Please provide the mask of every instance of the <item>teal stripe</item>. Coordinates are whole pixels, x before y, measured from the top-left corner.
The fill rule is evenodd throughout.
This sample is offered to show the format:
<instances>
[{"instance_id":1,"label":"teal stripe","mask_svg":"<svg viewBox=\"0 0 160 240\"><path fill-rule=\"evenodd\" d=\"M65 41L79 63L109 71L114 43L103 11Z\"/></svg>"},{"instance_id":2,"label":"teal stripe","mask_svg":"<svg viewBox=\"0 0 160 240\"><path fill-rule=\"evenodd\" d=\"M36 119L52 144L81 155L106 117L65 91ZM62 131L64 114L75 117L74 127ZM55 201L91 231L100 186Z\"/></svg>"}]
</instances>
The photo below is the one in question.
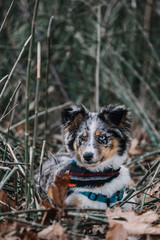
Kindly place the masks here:
<instances>
[{"instance_id":1,"label":"teal stripe","mask_svg":"<svg viewBox=\"0 0 160 240\"><path fill-rule=\"evenodd\" d=\"M90 200L97 201L101 202L106 203L109 201L110 203L114 203L118 201L123 199L124 191L124 187L122 190L115 193L109 198L108 198L105 196L100 194L96 194L91 192L85 192L87 191L82 192L78 192L85 196L89 198Z\"/></svg>"}]
</instances>

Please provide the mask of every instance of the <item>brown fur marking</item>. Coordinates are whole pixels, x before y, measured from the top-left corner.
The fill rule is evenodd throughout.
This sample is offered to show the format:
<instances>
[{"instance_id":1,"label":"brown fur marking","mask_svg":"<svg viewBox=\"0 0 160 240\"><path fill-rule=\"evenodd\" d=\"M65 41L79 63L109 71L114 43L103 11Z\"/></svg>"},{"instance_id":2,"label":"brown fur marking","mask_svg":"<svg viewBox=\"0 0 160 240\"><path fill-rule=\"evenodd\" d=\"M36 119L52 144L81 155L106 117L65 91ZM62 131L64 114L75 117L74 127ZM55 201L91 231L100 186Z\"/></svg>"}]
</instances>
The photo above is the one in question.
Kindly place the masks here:
<instances>
[{"instance_id":1,"label":"brown fur marking","mask_svg":"<svg viewBox=\"0 0 160 240\"><path fill-rule=\"evenodd\" d=\"M68 127L68 130L72 131L73 130L79 127L83 120L83 115L80 113L78 114L77 115Z\"/></svg>"},{"instance_id":2,"label":"brown fur marking","mask_svg":"<svg viewBox=\"0 0 160 240\"><path fill-rule=\"evenodd\" d=\"M89 134L85 131L85 133L84 131L82 135L84 136L82 137L87 137L88 135Z\"/></svg>"},{"instance_id":3,"label":"brown fur marking","mask_svg":"<svg viewBox=\"0 0 160 240\"><path fill-rule=\"evenodd\" d=\"M77 148L77 141L75 140L73 145L74 147L74 149L77 154L77 157L81 162L82 150L81 148Z\"/></svg>"},{"instance_id":4,"label":"brown fur marking","mask_svg":"<svg viewBox=\"0 0 160 240\"><path fill-rule=\"evenodd\" d=\"M77 141L75 139L73 146L75 151L77 151Z\"/></svg>"},{"instance_id":5,"label":"brown fur marking","mask_svg":"<svg viewBox=\"0 0 160 240\"><path fill-rule=\"evenodd\" d=\"M100 130L96 130L95 136L97 137L101 135L101 134Z\"/></svg>"},{"instance_id":6,"label":"brown fur marking","mask_svg":"<svg viewBox=\"0 0 160 240\"><path fill-rule=\"evenodd\" d=\"M119 144L119 142L116 138L112 140L112 147L106 148L102 146L99 147L101 156L103 157L103 161L105 161L113 157L117 152L117 148Z\"/></svg>"},{"instance_id":7,"label":"brown fur marking","mask_svg":"<svg viewBox=\"0 0 160 240\"><path fill-rule=\"evenodd\" d=\"M119 123L119 128L124 128L125 123L126 119L126 113L122 118L120 124Z\"/></svg>"}]
</instances>

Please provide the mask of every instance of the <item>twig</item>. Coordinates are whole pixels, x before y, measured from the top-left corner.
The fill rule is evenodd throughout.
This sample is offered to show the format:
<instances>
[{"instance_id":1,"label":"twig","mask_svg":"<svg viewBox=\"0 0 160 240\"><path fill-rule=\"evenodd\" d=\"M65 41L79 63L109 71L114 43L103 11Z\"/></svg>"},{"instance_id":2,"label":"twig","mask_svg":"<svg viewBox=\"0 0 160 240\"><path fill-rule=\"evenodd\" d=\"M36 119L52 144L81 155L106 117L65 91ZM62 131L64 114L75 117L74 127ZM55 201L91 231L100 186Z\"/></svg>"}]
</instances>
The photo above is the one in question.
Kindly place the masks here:
<instances>
[{"instance_id":1,"label":"twig","mask_svg":"<svg viewBox=\"0 0 160 240\"><path fill-rule=\"evenodd\" d=\"M96 92L96 111L99 111L99 78L100 62L100 54L101 38L101 25L100 27L101 21L101 6L98 6L97 9L97 46L96 61L96 71L95 75L96 87L95 94Z\"/></svg>"},{"instance_id":2,"label":"twig","mask_svg":"<svg viewBox=\"0 0 160 240\"><path fill-rule=\"evenodd\" d=\"M149 152L144 153L144 154L134 158L133 159L128 165L127 163L127 167L131 166L131 165L136 163L139 162L139 161L151 156L156 154L160 153L160 148L159 147L154 150Z\"/></svg>"},{"instance_id":3,"label":"twig","mask_svg":"<svg viewBox=\"0 0 160 240\"><path fill-rule=\"evenodd\" d=\"M48 126L48 76L49 72L50 56L50 38L51 28L52 22L54 18L53 15L50 19L47 32L47 59L46 74L45 89L45 131L44 138L46 141L47 142Z\"/></svg>"},{"instance_id":4,"label":"twig","mask_svg":"<svg viewBox=\"0 0 160 240\"><path fill-rule=\"evenodd\" d=\"M4 92L8 84L9 80L10 80L15 69L19 61L20 60L25 49L31 39L31 35L26 41L17 59L8 77L6 82L5 83L5 84L2 90L0 95L0 99L1 99Z\"/></svg>"},{"instance_id":5,"label":"twig","mask_svg":"<svg viewBox=\"0 0 160 240\"><path fill-rule=\"evenodd\" d=\"M141 193L147 189L150 188L159 182L160 182L159 178L157 181L149 185L148 185L140 190L138 191L130 197L129 196L128 201L132 198L136 196L140 193Z\"/></svg>"},{"instance_id":6,"label":"twig","mask_svg":"<svg viewBox=\"0 0 160 240\"><path fill-rule=\"evenodd\" d=\"M7 79L9 75L7 75L3 77L0 81L1 84L5 79Z\"/></svg>"},{"instance_id":7,"label":"twig","mask_svg":"<svg viewBox=\"0 0 160 240\"><path fill-rule=\"evenodd\" d=\"M22 176L25 176L25 173L23 169L19 164L19 162L14 153L9 143L8 142L7 146L10 153L11 157L18 165L19 171L21 172Z\"/></svg>"},{"instance_id":8,"label":"twig","mask_svg":"<svg viewBox=\"0 0 160 240\"><path fill-rule=\"evenodd\" d=\"M52 107L48 109L48 113L50 113L57 110L61 109L71 104L73 102L67 102L67 103L54 107ZM21 121L19 121L19 122L15 124L10 127L10 130L12 130L21 125L25 123L26 120L25 119ZM44 115L45 115L45 111L40 112L38 113L38 117L40 117ZM35 114L31 116L31 118L30 116L28 120L31 121L29 120L34 120L35 116Z\"/></svg>"},{"instance_id":9,"label":"twig","mask_svg":"<svg viewBox=\"0 0 160 240\"><path fill-rule=\"evenodd\" d=\"M151 180L148 184L149 185L151 185L156 177L159 173L160 167L160 163L156 170ZM148 193L148 189L146 189L142 199L141 205L140 209L142 210L144 206L147 193Z\"/></svg>"},{"instance_id":10,"label":"twig","mask_svg":"<svg viewBox=\"0 0 160 240\"><path fill-rule=\"evenodd\" d=\"M43 142L41 154L40 159L40 169L39 173L40 171L39 179L38 180L40 186L40 181L42 173L42 169L43 161L44 154L46 143L45 139Z\"/></svg>"},{"instance_id":11,"label":"twig","mask_svg":"<svg viewBox=\"0 0 160 240\"><path fill-rule=\"evenodd\" d=\"M92 211L90 212L95 211L105 212L105 210L101 209L96 208L98 209L92 208L94 209L90 208L80 208L79 211L81 212L85 211L84 212L90 211L88 212ZM77 208L63 208L63 210L67 212L68 211L77 211Z\"/></svg>"},{"instance_id":12,"label":"twig","mask_svg":"<svg viewBox=\"0 0 160 240\"><path fill-rule=\"evenodd\" d=\"M14 100L13 105L16 105L18 100L20 89L21 88L19 88L15 96ZM10 122L10 126L11 126L14 119L15 113L15 108L14 108L11 114Z\"/></svg>"},{"instance_id":13,"label":"twig","mask_svg":"<svg viewBox=\"0 0 160 240\"><path fill-rule=\"evenodd\" d=\"M41 73L41 47L40 42L38 42L37 49L37 83L36 88L35 105L35 112L34 127L33 144L32 148L33 152L32 150L31 163L31 176L30 174L32 181L33 179L33 172L34 162L34 158L36 146L37 137L38 123L38 109L39 93L39 88Z\"/></svg>"},{"instance_id":14,"label":"twig","mask_svg":"<svg viewBox=\"0 0 160 240\"><path fill-rule=\"evenodd\" d=\"M27 209L28 208L30 200L28 185L29 169L29 151L28 153L29 147L29 110L29 98L30 74L31 66L33 47L34 38L35 22L36 18L38 9L39 1L40 0L36 0L35 3L33 15L32 19L31 34L31 39L29 49L28 59L27 72L26 89L25 95L26 105L26 111L25 118L26 116L25 127L25 164L26 162L25 169L25 194L27 202L26 207L27 205Z\"/></svg>"},{"instance_id":15,"label":"twig","mask_svg":"<svg viewBox=\"0 0 160 240\"><path fill-rule=\"evenodd\" d=\"M5 109L0 120L0 122L1 122L5 115L7 111L13 100L13 99L15 96L20 87L21 83L20 81L17 86L10 99L9 100L9 101L6 108Z\"/></svg>"},{"instance_id":16,"label":"twig","mask_svg":"<svg viewBox=\"0 0 160 240\"><path fill-rule=\"evenodd\" d=\"M8 16L15 1L16 0L12 0L12 1L7 12L5 17L1 25L0 30L0 34L2 30Z\"/></svg>"},{"instance_id":17,"label":"twig","mask_svg":"<svg viewBox=\"0 0 160 240\"><path fill-rule=\"evenodd\" d=\"M77 213L69 212L68 211L67 216L72 217L82 217L82 218L94 220L100 222L104 224L109 224L108 220L93 216L94 215L89 215L85 213L84 214L82 213Z\"/></svg>"},{"instance_id":18,"label":"twig","mask_svg":"<svg viewBox=\"0 0 160 240\"><path fill-rule=\"evenodd\" d=\"M30 209L28 210L22 210L11 212L12 211L8 212L0 212L0 217L10 216L21 215L27 213L34 213L43 212L47 212L51 210L49 209Z\"/></svg>"},{"instance_id":19,"label":"twig","mask_svg":"<svg viewBox=\"0 0 160 240\"><path fill-rule=\"evenodd\" d=\"M134 187L130 189L128 194L127 195L122 201L119 205L120 207L123 206L132 195L136 190L140 185L141 187L141 185L153 171L159 164L160 163L160 159L158 159L155 163L148 171L140 180Z\"/></svg>"},{"instance_id":20,"label":"twig","mask_svg":"<svg viewBox=\"0 0 160 240\"><path fill-rule=\"evenodd\" d=\"M31 183L32 191L33 203L33 207L35 207L35 193L34 178L34 174L35 156L35 152L37 139L38 129L38 112L39 94L39 87L41 75L41 46L40 42L38 42L37 49L37 82L36 89L35 106L35 114L34 129L33 144L32 148L31 163L30 173Z\"/></svg>"},{"instance_id":21,"label":"twig","mask_svg":"<svg viewBox=\"0 0 160 240\"><path fill-rule=\"evenodd\" d=\"M16 170L17 172L18 167L14 167L7 176L4 180L5 181L1 181L0 184L0 191L1 191L3 187L9 179L14 173Z\"/></svg>"},{"instance_id":22,"label":"twig","mask_svg":"<svg viewBox=\"0 0 160 240\"><path fill-rule=\"evenodd\" d=\"M33 227L40 228L46 228L47 226L37 223L33 221L29 221L22 219L14 218L6 216L4 217L3 218L11 220L15 222L17 222L25 224ZM2 219L0 219L0 220L4 220Z\"/></svg>"},{"instance_id":23,"label":"twig","mask_svg":"<svg viewBox=\"0 0 160 240\"><path fill-rule=\"evenodd\" d=\"M0 159L0 163L8 165L25 165L25 163L17 162L1 161Z\"/></svg>"},{"instance_id":24,"label":"twig","mask_svg":"<svg viewBox=\"0 0 160 240\"><path fill-rule=\"evenodd\" d=\"M1 117L0 122L9 114L19 105L17 104L15 104L6 114ZM8 131L8 130L9 129L5 130Z\"/></svg>"}]
</instances>

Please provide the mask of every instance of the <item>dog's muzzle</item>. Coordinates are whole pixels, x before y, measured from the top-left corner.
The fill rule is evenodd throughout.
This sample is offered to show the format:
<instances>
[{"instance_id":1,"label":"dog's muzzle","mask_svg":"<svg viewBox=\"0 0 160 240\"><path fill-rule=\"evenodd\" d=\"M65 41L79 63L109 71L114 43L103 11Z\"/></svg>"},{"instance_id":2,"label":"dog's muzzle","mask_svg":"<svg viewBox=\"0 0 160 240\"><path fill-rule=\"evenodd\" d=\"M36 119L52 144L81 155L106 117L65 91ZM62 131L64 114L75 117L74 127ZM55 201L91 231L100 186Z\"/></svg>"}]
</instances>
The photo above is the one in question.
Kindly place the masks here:
<instances>
[{"instance_id":1,"label":"dog's muzzle","mask_svg":"<svg viewBox=\"0 0 160 240\"><path fill-rule=\"evenodd\" d=\"M83 154L83 156L84 160L88 163L92 163L93 155L93 153L91 152L87 152Z\"/></svg>"}]
</instances>

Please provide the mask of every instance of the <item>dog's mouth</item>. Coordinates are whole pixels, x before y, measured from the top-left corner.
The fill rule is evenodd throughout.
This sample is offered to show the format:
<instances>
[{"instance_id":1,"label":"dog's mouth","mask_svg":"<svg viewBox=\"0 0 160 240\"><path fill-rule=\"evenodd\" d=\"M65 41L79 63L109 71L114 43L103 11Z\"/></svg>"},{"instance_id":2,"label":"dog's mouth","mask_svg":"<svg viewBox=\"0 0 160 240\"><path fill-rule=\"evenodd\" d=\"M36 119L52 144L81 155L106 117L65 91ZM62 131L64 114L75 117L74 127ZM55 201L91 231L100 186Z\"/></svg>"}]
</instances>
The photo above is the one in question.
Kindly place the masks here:
<instances>
[{"instance_id":1,"label":"dog's mouth","mask_svg":"<svg viewBox=\"0 0 160 240\"><path fill-rule=\"evenodd\" d=\"M81 164L84 166L89 167L87 168L91 167L95 167L99 164L104 161L104 157L100 158L102 159L98 159L97 161L90 160L92 161L85 161L84 159L80 159Z\"/></svg>"}]
</instances>

